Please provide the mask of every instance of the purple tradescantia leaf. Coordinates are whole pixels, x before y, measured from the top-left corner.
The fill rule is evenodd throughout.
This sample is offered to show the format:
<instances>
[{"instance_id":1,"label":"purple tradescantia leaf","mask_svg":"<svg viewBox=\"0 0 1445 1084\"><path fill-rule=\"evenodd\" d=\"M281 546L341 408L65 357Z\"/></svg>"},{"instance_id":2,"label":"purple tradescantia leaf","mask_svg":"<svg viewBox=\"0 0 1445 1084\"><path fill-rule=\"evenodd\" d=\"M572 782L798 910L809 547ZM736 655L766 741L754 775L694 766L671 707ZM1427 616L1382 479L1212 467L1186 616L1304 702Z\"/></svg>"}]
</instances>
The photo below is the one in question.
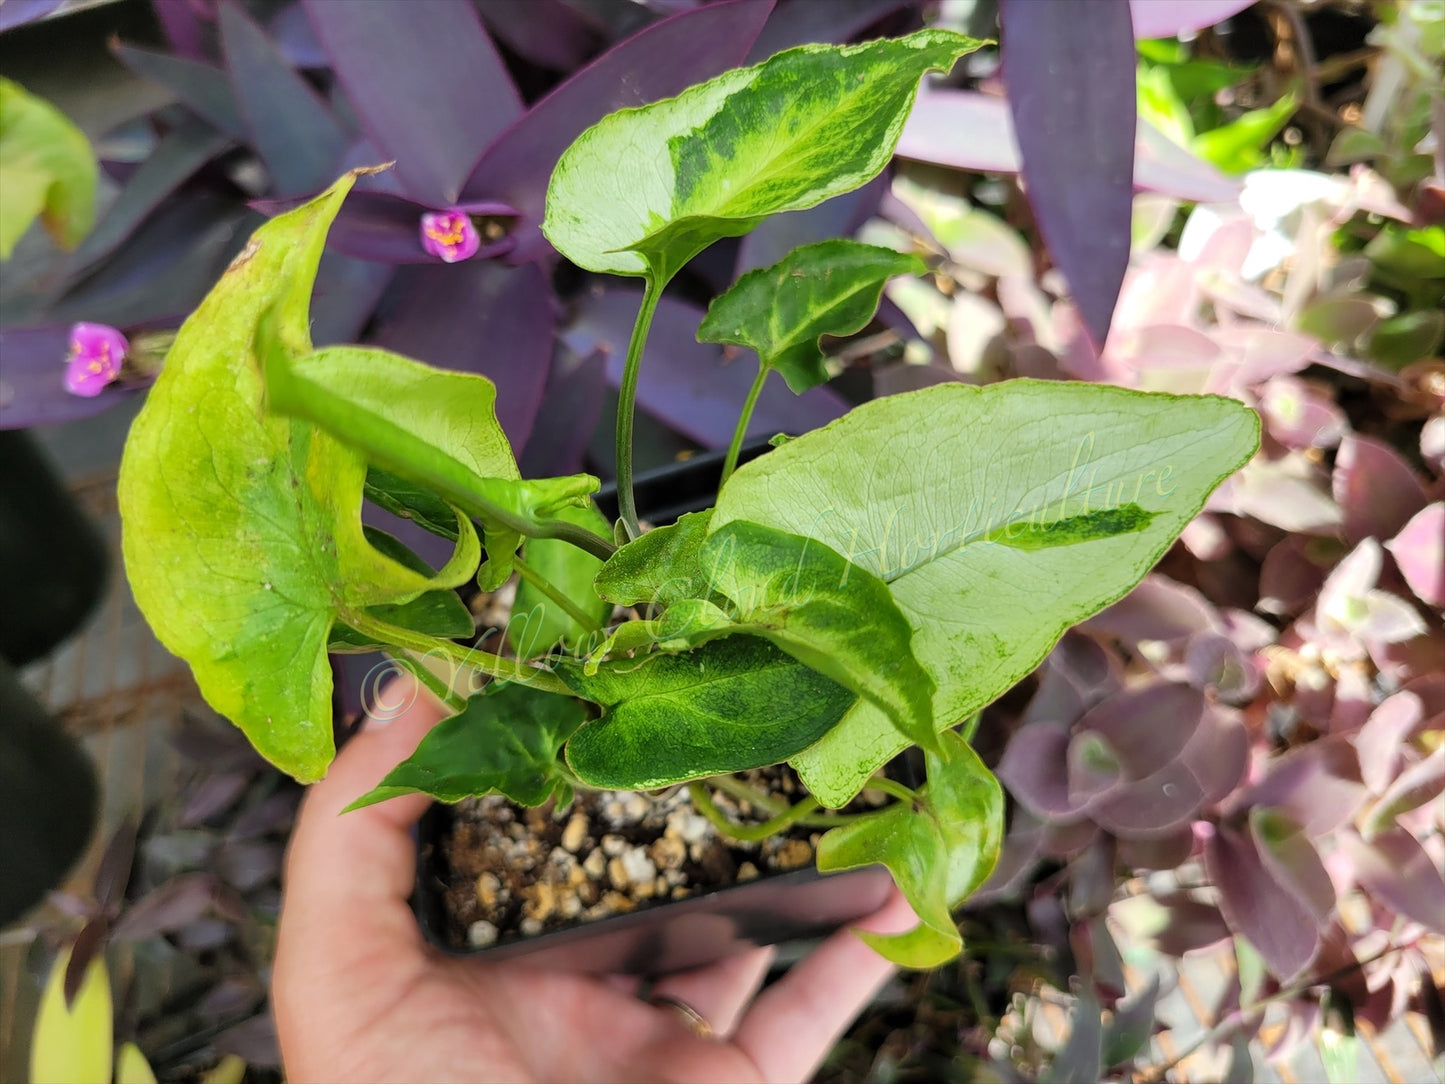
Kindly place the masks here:
<instances>
[{"instance_id":1,"label":"purple tradescantia leaf","mask_svg":"<svg viewBox=\"0 0 1445 1084\"><path fill-rule=\"evenodd\" d=\"M311 86L289 65L261 28L234 0L223 0L218 9L222 48L236 98L254 146L265 163L280 196L293 196L317 190L332 180L352 140Z\"/></svg>"},{"instance_id":2,"label":"purple tradescantia leaf","mask_svg":"<svg viewBox=\"0 0 1445 1084\"><path fill-rule=\"evenodd\" d=\"M1204 694L1198 689L1170 682L1151 682L1129 688L1110 697L1084 715L1077 723L1078 731L1099 733L1116 753L1128 778L1142 780L1176 759L1188 743L1200 722L1205 706Z\"/></svg>"},{"instance_id":3,"label":"purple tradescantia leaf","mask_svg":"<svg viewBox=\"0 0 1445 1084\"><path fill-rule=\"evenodd\" d=\"M1048 1078L1054 1084L1094 1084L1103 1078L1102 1069L1103 1028L1101 1007L1090 987L1085 987L1076 998L1069 1019L1069 1034L1063 1045L1055 1054Z\"/></svg>"},{"instance_id":4,"label":"purple tradescantia leaf","mask_svg":"<svg viewBox=\"0 0 1445 1084\"><path fill-rule=\"evenodd\" d=\"M1348 421L1343 411L1328 399L1312 390L1302 382L1282 374L1269 380L1261 390L1259 405L1271 435L1288 448L1328 448L1336 446L1349 429Z\"/></svg>"},{"instance_id":5,"label":"purple tradescantia leaf","mask_svg":"<svg viewBox=\"0 0 1445 1084\"><path fill-rule=\"evenodd\" d=\"M328 66L328 58L301 4L293 3L281 9L270 21L266 29L287 61L295 67L303 69L320 69Z\"/></svg>"},{"instance_id":6,"label":"purple tradescantia leaf","mask_svg":"<svg viewBox=\"0 0 1445 1084\"><path fill-rule=\"evenodd\" d=\"M661 298L642 361L637 400L639 406L683 435L709 448L725 447L731 439L733 425L756 373L756 366L741 360L728 362L719 346L697 342L696 331L703 314L699 309L665 296ZM574 323L563 333L569 346L581 356L602 348L608 352L608 381L615 387L620 382L627 345L640 302L639 293L623 289L603 289L580 302ZM769 436L782 432L797 434L819 427L841 416L849 408L842 398L825 386L815 387L794 397L780 380L769 380L760 396L748 432L755 436Z\"/></svg>"},{"instance_id":7,"label":"purple tradescantia leaf","mask_svg":"<svg viewBox=\"0 0 1445 1084\"><path fill-rule=\"evenodd\" d=\"M1173 642L1183 640L1201 631L1221 632L1223 628L1216 610L1197 590L1184 586L1157 574L1151 574L1121 600L1087 621L1081 627L1093 632L1116 637L1132 648L1145 641Z\"/></svg>"},{"instance_id":8,"label":"purple tradescantia leaf","mask_svg":"<svg viewBox=\"0 0 1445 1084\"><path fill-rule=\"evenodd\" d=\"M1318 594L1326 578L1326 568L1312 556L1317 542L1302 535L1290 535L1271 548L1261 565L1259 585L1260 598L1256 608L1262 612L1282 617L1292 617L1304 610Z\"/></svg>"},{"instance_id":9,"label":"purple tradescantia leaf","mask_svg":"<svg viewBox=\"0 0 1445 1084\"><path fill-rule=\"evenodd\" d=\"M177 876L159 886L128 907L113 928L112 939L119 941L137 941L182 928L202 917L212 908L217 885L215 876L205 873L185 873Z\"/></svg>"},{"instance_id":10,"label":"purple tradescantia leaf","mask_svg":"<svg viewBox=\"0 0 1445 1084\"><path fill-rule=\"evenodd\" d=\"M1255 0L1171 0L1167 4L1155 0L1130 0L1135 36L1140 39L1173 37L1203 29L1225 20L1250 6Z\"/></svg>"},{"instance_id":11,"label":"purple tradescantia leaf","mask_svg":"<svg viewBox=\"0 0 1445 1084\"><path fill-rule=\"evenodd\" d=\"M306 0L306 10L336 73L372 143L397 164L397 172L408 195L434 207L456 204L468 170L497 135L523 112L520 99L472 4L443 0L409 0L404 5L385 0L354 0L340 5L332 0Z\"/></svg>"},{"instance_id":12,"label":"purple tradescantia leaf","mask_svg":"<svg viewBox=\"0 0 1445 1084\"><path fill-rule=\"evenodd\" d=\"M559 477L581 472L589 442L601 418L607 390L607 355L599 350L580 360L564 345L559 342L544 393L547 409L539 413L532 432L518 459L523 478Z\"/></svg>"},{"instance_id":13,"label":"purple tradescantia leaf","mask_svg":"<svg viewBox=\"0 0 1445 1084\"><path fill-rule=\"evenodd\" d=\"M1056 265L1064 275L1096 348L1105 342L1129 257L1136 123L1135 52L1128 0L1093 0L1084 19L1071 18L1063 0L1000 0L1000 19L1005 78L1028 200Z\"/></svg>"},{"instance_id":14,"label":"purple tradescantia leaf","mask_svg":"<svg viewBox=\"0 0 1445 1084\"><path fill-rule=\"evenodd\" d=\"M1120 760L1103 735L1088 731L1080 731L1073 734L1069 742L1067 754L1068 801L1071 807L1082 809L1111 792L1122 782L1124 773Z\"/></svg>"},{"instance_id":15,"label":"purple tradescantia leaf","mask_svg":"<svg viewBox=\"0 0 1445 1084\"><path fill-rule=\"evenodd\" d=\"M1087 814L1106 830L1119 835L1151 837L1170 832L1187 823L1196 815L1205 800L1203 790L1187 766L1179 762L1170 762L1145 778L1122 785L1089 803Z\"/></svg>"},{"instance_id":16,"label":"purple tradescantia leaf","mask_svg":"<svg viewBox=\"0 0 1445 1084\"><path fill-rule=\"evenodd\" d=\"M1366 788L1360 780L1360 766L1353 746L1345 740L1335 738L1320 740L1287 753L1272 762L1264 778L1236 792L1225 805L1226 816L1245 815L1249 809L1259 806L1276 808L1300 824L1308 838L1318 838L1337 829L1353 817L1366 797Z\"/></svg>"},{"instance_id":17,"label":"purple tradescantia leaf","mask_svg":"<svg viewBox=\"0 0 1445 1084\"><path fill-rule=\"evenodd\" d=\"M745 59L748 64L759 62L782 50L809 43L839 43L848 41L885 16L904 6L907 0L789 0L773 11Z\"/></svg>"},{"instance_id":18,"label":"purple tradescantia leaf","mask_svg":"<svg viewBox=\"0 0 1445 1084\"><path fill-rule=\"evenodd\" d=\"M1218 890L1220 907L1230 927L1248 939L1274 975L1284 983L1305 970L1322 944L1313 915L1294 895L1282 889L1264 865L1252 841L1225 826L1218 826L1205 843L1204 854L1207 874Z\"/></svg>"},{"instance_id":19,"label":"purple tradescantia leaf","mask_svg":"<svg viewBox=\"0 0 1445 1084\"><path fill-rule=\"evenodd\" d=\"M1392 825L1397 817L1436 799L1445 789L1445 747L1439 747L1427 757L1403 770L1386 789L1363 822L1362 834L1368 842Z\"/></svg>"},{"instance_id":20,"label":"purple tradescantia leaf","mask_svg":"<svg viewBox=\"0 0 1445 1084\"><path fill-rule=\"evenodd\" d=\"M1248 824L1251 838L1262 863L1281 888L1287 891L1313 915L1317 929L1324 930L1335 910L1335 890L1317 851L1292 819L1277 810L1259 807L1249 811Z\"/></svg>"},{"instance_id":21,"label":"purple tradescantia leaf","mask_svg":"<svg viewBox=\"0 0 1445 1084\"><path fill-rule=\"evenodd\" d=\"M474 260L455 265L411 268L406 273L406 291L384 318L374 338L377 345L441 367L484 375L497 386L497 417L514 448L524 446L538 411L552 356L555 324L554 303L546 275L536 264L511 268L489 261Z\"/></svg>"},{"instance_id":22,"label":"purple tradescantia leaf","mask_svg":"<svg viewBox=\"0 0 1445 1084\"><path fill-rule=\"evenodd\" d=\"M163 32L175 54L185 59L204 62L209 58L206 47L207 29L199 13L195 0L153 0L152 7Z\"/></svg>"},{"instance_id":23,"label":"purple tradescantia leaf","mask_svg":"<svg viewBox=\"0 0 1445 1084\"><path fill-rule=\"evenodd\" d=\"M108 255L128 239L141 222L158 208L203 166L231 145L231 138L198 119L186 118L163 137L142 165L128 180L116 199L71 258L71 267L84 268Z\"/></svg>"},{"instance_id":24,"label":"purple tradescantia leaf","mask_svg":"<svg viewBox=\"0 0 1445 1084\"><path fill-rule=\"evenodd\" d=\"M1044 829L1041 842L1041 851L1048 856L1060 858L1072 858L1091 845L1099 835L1099 828L1093 821L1085 819L1069 823L1050 823Z\"/></svg>"},{"instance_id":25,"label":"purple tradescantia leaf","mask_svg":"<svg viewBox=\"0 0 1445 1084\"><path fill-rule=\"evenodd\" d=\"M1229 636L1203 632L1191 638L1185 652L1184 664L1191 684L1196 688L1209 691L1226 703L1244 704L1250 701L1259 688L1261 677L1250 656Z\"/></svg>"},{"instance_id":26,"label":"purple tradescantia leaf","mask_svg":"<svg viewBox=\"0 0 1445 1084\"><path fill-rule=\"evenodd\" d=\"M1235 712L1210 704L1193 736L1180 755L1180 762L1186 766L1200 787L1203 804L1212 804L1223 800L1243 779L1249 760L1249 735Z\"/></svg>"},{"instance_id":27,"label":"purple tradescantia leaf","mask_svg":"<svg viewBox=\"0 0 1445 1084\"><path fill-rule=\"evenodd\" d=\"M1370 843L1366 843L1350 832L1341 833L1337 841L1349 859L1355 879L1370 895L1395 911L1438 933L1445 934L1445 879L1435 862L1415 837L1403 828L1396 827L1379 835Z\"/></svg>"},{"instance_id":28,"label":"purple tradescantia leaf","mask_svg":"<svg viewBox=\"0 0 1445 1084\"><path fill-rule=\"evenodd\" d=\"M740 0L712 5L660 21L607 51L540 100L466 164L476 163L461 190L464 200L499 200L519 209L517 260L530 259L551 249L538 229L544 213L547 182L562 153L586 129L617 108L638 106L668 97L739 64L771 9L771 0ZM329 0L316 0L315 7L329 7Z\"/></svg>"},{"instance_id":29,"label":"purple tradescantia leaf","mask_svg":"<svg viewBox=\"0 0 1445 1084\"><path fill-rule=\"evenodd\" d=\"M1352 543L1368 537L1383 539L1396 535L1427 503L1428 497L1417 476L1393 448L1373 438L1352 434L1342 440L1337 454L1333 480L1333 494L1343 513L1345 535Z\"/></svg>"},{"instance_id":30,"label":"purple tradescantia leaf","mask_svg":"<svg viewBox=\"0 0 1445 1084\"><path fill-rule=\"evenodd\" d=\"M1445 607L1445 502L1436 502L1417 512L1392 540L1384 543L1409 587L1420 600L1433 607Z\"/></svg>"},{"instance_id":31,"label":"purple tradescantia leaf","mask_svg":"<svg viewBox=\"0 0 1445 1084\"><path fill-rule=\"evenodd\" d=\"M483 21L491 35L507 45L512 51L541 66L559 72L572 72L597 51L601 40L597 27L562 0L528 0L524 2L482 4L479 9Z\"/></svg>"},{"instance_id":32,"label":"purple tradescantia leaf","mask_svg":"<svg viewBox=\"0 0 1445 1084\"><path fill-rule=\"evenodd\" d=\"M1019 172L1019 153L1006 101L980 92L945 89L929 90L925 84L904 127L896 152L900 156L963 170L1011 174ZM1241 186L1174 143L1146 122L1140 121L1135 154L1135 188L1199 202L1230 202L1238 198Z\"/></svg>"},{"instance_id":33,"label":"purple tradescantia leaf","mask_svg":"<svg viewBox=\"0 0 1445 1084\"><path fill-rule=\"evenodd\" d=\"M1172 870L1183 864L1193 852L1195 840L1192 825L1186 822L1154 837L1131 836L1119 839L1119 859L1127 868L1150 870Z\"/></svg>"},{"instance_id":34,"label":"purple tradescantia leaf","mask_svg":"<svg viewBox=\"0 0 1445 1084\"><path fill-rule=\"evenodd\" d=\"M1315 608L1318 625L1325 635L1355 637L1366 643L1397 643L1410 640L1428 630L1413 606L1393 594L1376 588L1383 563L1383 551L1374 537L1366 537L1328 576L1322 588Z\"/></svg>"},{"instance_id":35,"label":"purple tradescantia leaf","mask_svg":"<svg viewBox=\"0 0 1445 1084\"><path fill-rule=\"evenodd\" d=\"M104 412L138 391L146 385L111 384L90 398L68 393L63 382L69 346L70 330L68 326L0 329L0 355L5 361L0 367L0 429L16 429L75 420Z\"/></svg>"},{"instance_id":36,"label":"purple tradescantia leaf","mask_svg":"<svg viewBox=\"0 0 1445 1084\"><path fill-rule=\"evenodd\" d=\"M862 187L806 210L772 216L743 238L740 244L733 279L748 271L776 263L794 249L803 245L832 238L852 236L875 212L888 185L887 171Z\"/></svg>"},{"instance_id":37,"label":"purple tradescantia leaf","mask_svg":"<svg viewBox=\"0 0 1445 1084\"><path fill-rule=\"evenodd\" d=\"M327 248L361 260L394 265L419 264L433 265L445 261L425 247L421 232L423 219L437 210L401 195L378 191L353 191L347 198L327 236ZM467 215L490 216L500 219L515 217L517 211L507 204L478 202L460 205L456 210ZM483 243L466 258L487 259L510 251L516 243L513 235L504 231L495 239ZM305 197L285 200L258 200L251 203L252 208L273 217L306 203Z\"/></svg>"},{"instance_id":38,"label":"purple tradescantia leaf","mask_svg":"<svg viewBox=\"0 0 1445 1084\"><path fill-rule=\"evenodd\" d=\"M189 109L235 140L244 141L250 136L226 71L207 63L117 43L112 48L117 58L131 71L168 89Z\"/></svg>"},{"instance_id":39,"label":"purple tradescantia leaf","mask_svg":"<svg viewBox=\"0 0 1445 1084\"><path fill-rule=\"evenodd\" d=\"M1082 807L1071 798L1068 774L1070 735L1068 729L1051 723L1037 722L1024 726L1013 735L996 770L996 775L1012 795L1033 815L1045 821L1078 819Z\"/></svg>"},{"instance_id":40,"label":"purple tradescantia leaf","mask_svg":"<svg viewBox=\"0 0 1445 1084\"><path fill-rule=\"evenodd\" d=\"M62 0L7 0L0 8L0 33L38 20L50 14L59 7Z\"/></svg>"},{"instance_id":41,"label":"purple tradescantia leaf","mask_svg":"<svg viewBox=\"0 0 1445 1084\"><path fill-rule=\"evenodd\" d=\"M313 289L310 311L312 340L316 347L357 341L364 330L395 273L392 267L353 258L334 251L328 251L323 254Z\"/></svg>"}]
</instances>

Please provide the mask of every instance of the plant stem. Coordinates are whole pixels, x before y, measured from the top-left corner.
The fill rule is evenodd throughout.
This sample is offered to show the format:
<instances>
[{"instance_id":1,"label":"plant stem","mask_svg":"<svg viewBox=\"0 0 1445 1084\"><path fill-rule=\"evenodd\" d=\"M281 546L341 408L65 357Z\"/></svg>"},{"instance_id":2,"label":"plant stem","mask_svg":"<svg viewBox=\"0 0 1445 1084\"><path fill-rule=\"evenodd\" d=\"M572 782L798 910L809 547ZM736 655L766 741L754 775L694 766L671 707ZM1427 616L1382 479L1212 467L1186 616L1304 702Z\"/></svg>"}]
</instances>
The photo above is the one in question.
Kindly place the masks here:
<instances>
[{"instance_id":1,"label":"plant stem","mask_svg":"<svg viewBox=\"0 0 1445 1084\"><path fill-rule=\"evenodd\" d=\"M573 545L604 561L616 552L617 547L610 541L581 526L561 520L551 520L538 527L529 527L525 532L521 532L531 537L556 539Z\"/></svg>"},{"instance_id":2,"label":"plant stem","mask_svg":"<svg viewBox=\"0 0 1445 1084\"><path fill-rule=\"evenodd\" d=\"M918 799L918 794L907 786L886 777L876 776L868 781L864 788L866 790L872 790L888 794L900 800L911 804Z\"/></svg>"},{"instance_id":3,"label":"plant stem","mask_svg":"<svg viewBox=\"0 0 1445 1084\"><path fill-rule=\"evenodd\" d=\"M745 401L733 435L723 467L719 488L726 483L736 468L741 449L752 415L768 374L768 368L760 363L758 372Z\"/></svg>"},{"instance_id":4,"label":"plant stem","mask_svg":"<svg viewBox=\"0 0 1445 1084\"><path fill-rule=\"evenodd\" d=\"M819 803L811 795L766 821L755 824L742 824L734 821L716 805L706 787L700 781L688 784L689 795L695 808L721 832L740 841L761 841L803 820L818 807Z\"/></svg>"},{"instance_id":5,"label":"plant stem","mask_svg":"<svg viewBox=\"0 0 1445 1084\"><path fill-rule=\"evenodd\" d=\"M655 276L649 273L646 277L643 298L629 344L620 388L616 426L616 455L617 491L619 512L629 539L636 539L640 534L633 490L633 436L636 392L643 350L663 285Z\"/></svg>"},{"instance_id":6,"label":"plant stem","mask_svg":"<svg viewBox=\"0 0 1445 1084\"><path fill-rule=\"evenodd\" d=\"M523 580L535 588L556 604L589 633L599 631L602 626L597 620L583 611L533 568L519 557L513 556L513 564Z\"/></svg>"},{"instance_id":7,"label":"plant stem","mask_svg":"<svg viewBox=\"0 0 1445 1084\"><path fill-rule=\"evenodd\" d=\"M427 668L423 661L405 652L399 652L392 657L398 664L403 666L425 687L439 700L455 713L459 713L466 708L466 698L459 696L454 689Z\"/></svg>"},{"instance_id":8,"label":"plant stem","mask_svg":"<svg viewBox=\"0 0 1445 1084\"><path fill-rule=\"evenodd\" d=\"M759 791L732 775L709 776L703 781L715 789L727 794L737 800L748 804L773 816L777 816L789 808L789 804L786 800L775 798Z\"/></svg>"},{"instance_id":9,"label":"plant stem","mask_svg":"<svg viewBox=\"0 0 1445 1084\"><path fill-rule=\"evenodd\" d=\"M376 641L406 651L420 653L423 666L426 659L436 656L444 659L458 667L466 667L499 679L524 683L544 692L572 696L572 690L554 674L544 669L529 666L518 660L506 658L377 620L361 611L341 613L341 620L359 632L374 637Z\"/></svg>"}]
</instances>

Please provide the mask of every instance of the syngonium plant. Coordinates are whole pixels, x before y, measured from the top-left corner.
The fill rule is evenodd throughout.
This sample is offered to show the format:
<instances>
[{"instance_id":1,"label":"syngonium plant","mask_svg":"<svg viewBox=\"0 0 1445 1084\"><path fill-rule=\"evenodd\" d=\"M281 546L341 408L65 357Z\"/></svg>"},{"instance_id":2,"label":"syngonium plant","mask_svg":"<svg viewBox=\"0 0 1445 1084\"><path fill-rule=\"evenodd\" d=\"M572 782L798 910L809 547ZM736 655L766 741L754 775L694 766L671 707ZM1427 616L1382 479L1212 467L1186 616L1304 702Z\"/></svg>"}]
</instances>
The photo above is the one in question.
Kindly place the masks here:
<instances>
[{"instance_id":1,"label":"syngonium plant","mask_svg":"<svg viewBox=\"0 0 1445 1084\"><path fill-rule=\"evenodd\" d=\"M275 764L303 781L321 777L332 756L330 651L385 649L453 710L359 805L418 790L445 801L498 792L526 805L570 801L575 788L649 789L687 782L700 809L728 832L758 834L800 823L821 829L820 869L885 863L922 920L909 934L868 939L901 964L932 967L961 949L950 911L990 873L1002 838L1003 793L969 744L967 720L1036 666L1066 629L1128 592L1257 443L1258 419L1237 401L1049 381L940 386L873 402L737 468L751 403L773 369L797 392L825 380L819 337L861 329L890 277L926 270L914 256L843 240L809 245L743 277L713 303L699 336L754 349L760 365L711 509L644 533L631 491L631 435L637 373L654 308L673 274L710 243L864 185L885 167L923 75L945 70L979 43L945 30L849 47L799 46L642 108L618 110L581 135L563 156L550 182L543 231L563 255L587 270L642 278L645 291L627 355L616 429L620 520L610 525L592 503L596 477L524 479L495 416L492 384L367 346L311 347L307 303L328 229L358 174L260 228L184 328L129 439L119 479L126 565L136 598L163 643L189 661L204 695ZM744 791L734 773L783 762L797 770L810 795L759 827L730 824L710 793ZM520 576L505 656L475 645L474 620L452 590L471 580L490 591ZM455 542L451 558L436 572L392 538L360 523L364 498ZM879 770L907 746L922 747L928 780L915 790ZM896 800L859 817L834 814L866 788Z\"/></svg>"}]
</instances>

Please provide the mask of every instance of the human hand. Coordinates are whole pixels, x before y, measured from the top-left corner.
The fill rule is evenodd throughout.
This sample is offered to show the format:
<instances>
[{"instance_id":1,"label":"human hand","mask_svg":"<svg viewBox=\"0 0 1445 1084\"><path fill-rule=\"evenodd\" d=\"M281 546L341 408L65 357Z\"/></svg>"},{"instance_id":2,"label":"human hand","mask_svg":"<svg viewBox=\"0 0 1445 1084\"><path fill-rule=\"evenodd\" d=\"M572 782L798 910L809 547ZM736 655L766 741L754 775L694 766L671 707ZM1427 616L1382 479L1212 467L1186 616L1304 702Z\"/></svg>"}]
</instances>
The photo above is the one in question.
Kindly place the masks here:
<instances>
[{"instance_id":1,"label":"human hand","mask_svg":"<svg viewBox=\"0 0 1445 1084\"><path fill-rule=\"evenodd\" d=\"M893 968L848 930L839 931L760 995L773 950L756 950L658 981L653 994L690 1005L709 1023L715 1037L700 1038L677 1009L641 1001L636 977L587 975L442 955L424 941L407 902L414 882L415 848L408 831L431 801L411 794L341 815L341 810L408 755L445 712L405 677L386 689L385 699L412 705L390 720L375 717L340 751L326 779L311 788L300 812L290 847L271 999L287 1077L295 1084L317 1081L710 1081L749 1082L806 1080ZM899 894L860 927L880 932L901 932L917 922Z\"/></svg>"}]
</instances>

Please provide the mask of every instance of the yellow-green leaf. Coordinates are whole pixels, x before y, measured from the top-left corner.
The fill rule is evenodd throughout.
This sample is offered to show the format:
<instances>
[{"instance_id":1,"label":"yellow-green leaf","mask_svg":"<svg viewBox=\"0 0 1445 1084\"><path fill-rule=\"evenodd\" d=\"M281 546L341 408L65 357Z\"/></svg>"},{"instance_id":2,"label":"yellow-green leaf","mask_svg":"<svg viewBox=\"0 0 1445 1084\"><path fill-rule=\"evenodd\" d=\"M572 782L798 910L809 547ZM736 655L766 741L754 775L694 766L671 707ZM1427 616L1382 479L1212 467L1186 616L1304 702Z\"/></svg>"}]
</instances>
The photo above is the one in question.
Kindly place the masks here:
<instances>
[{"instance_id":1,"label":"yellow-green leaf","mask_svg":"<svg viewBox=\"0 0 1445 1084\"><path fill-rule=\"evenodd\" d=\"M38 216L58 245L72 250L94 224L98 168L92 148L83 133L53 106L9 80L0 78L0 260L8 259L19 239Z\"/></svg>"},{"instance_id":2,"label":"yellow-green leaf","mask_svg":"<svg viewBox=\"0 0 1445 1084\"><path fill-rule=\"evenodd\" d=\"M32 1039L30 1074L32 1084L110 1084L113 1045L111 994L103 956L97 953L88 966L73 1002L67 1007L64 992L64 980L71 953L68 947L57 957L42 995Z\"/></svg>"}]
</instances>

